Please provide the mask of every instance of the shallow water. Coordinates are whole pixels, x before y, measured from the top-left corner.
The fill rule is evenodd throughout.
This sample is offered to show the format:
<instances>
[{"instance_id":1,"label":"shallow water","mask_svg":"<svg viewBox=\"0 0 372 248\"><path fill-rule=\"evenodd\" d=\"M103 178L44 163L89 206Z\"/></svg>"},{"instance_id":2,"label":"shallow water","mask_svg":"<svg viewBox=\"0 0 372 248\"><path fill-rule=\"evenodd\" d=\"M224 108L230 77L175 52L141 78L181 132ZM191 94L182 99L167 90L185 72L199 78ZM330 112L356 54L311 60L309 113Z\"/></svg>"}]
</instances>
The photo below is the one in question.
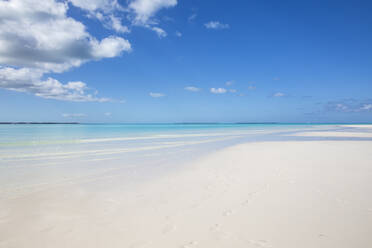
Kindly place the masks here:
<instances>
[{"instance_id":1,"label":"shallow water","mask_svg":"<svg viewBox=\"0 0 372 248\"><path fill-rule=\"evenodd\" d=\"M0 197L13 197L69 183L80 183L86 180L96 180L104 178L105 173L114 174L118 171L124 179L124 184L133 181L149 180L168 171L176 170L190 161L217 150L240 143L270 141L330 139L323 137L296 137L291 135L298 132L311 131L339 131L348 130L355 131L359 128L345 127L336 125L278 124L136 124L81 124L75 125L0 125ZM335 137L335 141L343 138Z\"/></svg>"}]
</instances>

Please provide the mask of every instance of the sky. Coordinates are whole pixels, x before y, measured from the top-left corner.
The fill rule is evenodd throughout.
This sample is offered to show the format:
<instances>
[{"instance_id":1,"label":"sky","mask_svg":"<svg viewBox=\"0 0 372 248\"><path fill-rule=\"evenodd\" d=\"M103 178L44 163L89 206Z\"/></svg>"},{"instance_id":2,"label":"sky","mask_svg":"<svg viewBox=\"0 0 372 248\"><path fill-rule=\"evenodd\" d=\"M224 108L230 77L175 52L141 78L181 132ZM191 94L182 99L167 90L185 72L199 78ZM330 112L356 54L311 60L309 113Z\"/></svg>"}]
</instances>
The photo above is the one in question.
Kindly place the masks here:
<instances>
[{"instance_id":1,"label":"sky","mask_svg":"<svg viewBox=\"0 0 372 248\"><path fill-rule=\"evenodd\" d=\"M227 1L215 0L6 0L0 0L0 121L108 122L112 123L203 122L336 122L352 123L372 122L372 1L366 0L342 1L315 0L311 1L243 0Z\"/></svg>"}]
</instances>

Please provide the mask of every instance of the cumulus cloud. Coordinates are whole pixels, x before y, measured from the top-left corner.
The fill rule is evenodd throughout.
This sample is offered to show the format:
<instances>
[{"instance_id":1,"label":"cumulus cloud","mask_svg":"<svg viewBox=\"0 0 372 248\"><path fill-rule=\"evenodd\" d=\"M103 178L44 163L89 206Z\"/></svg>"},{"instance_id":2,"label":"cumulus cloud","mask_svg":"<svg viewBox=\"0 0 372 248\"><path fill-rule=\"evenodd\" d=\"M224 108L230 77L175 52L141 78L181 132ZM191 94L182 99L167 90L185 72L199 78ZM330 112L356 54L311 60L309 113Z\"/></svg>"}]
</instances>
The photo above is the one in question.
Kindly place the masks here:
<instances>
[{"instance_id":1,"label":"cumulus cloud","mask_svg":"<svg viewBox=\"0 0 372 248\"><path fill-rule=\"evenodd\" d=\"M176 31L175 34L177 37L182 37L182 33L178 31Z\"/></svg>"},{"instance_id":2,"label":"cumulus cloud","mask_svg":"<svg viewBox=\"0 0 372 248\"><path fill-rule=\"evenodd\" d=\"M110 15L109 17L109 21L107 21L108 25L114 30L119 33L129 33L130 31L128 27L123 25L122 24L122 19L113 15Z\"/></svg>"},{"instance_id":3,"label":"cumulus cloud","mask_svg":"<svg viewBox=\"0 0 372 248\"><path fill-rule=\"evenodd\" d=\"M119 4L117 0L45 0L41 1L35 0L9 0L0 2L0 88L30 93L45 98L76 101L109 101L109 98L100 98L90 93L90 89L81 81L79 90L74 82L62 83L55 79L47 76L48 73L61 73L71 68L78 67L87 62L116 57L125 52L130 52L132 48L129 41L121 37L114 35L98 39L90 34L82 22L68 16L68 10L71 5L88 12L88 16L96 18L102 22L104 26L110 28L118 33L126 33L130 31L128 27L123 24L123 20L116 14L125 12L127 20L134 25L138 24L150 29L157 33L160 38L164 37L168 34L162 29L155 25L159 24L153 19L159 9L172 7L177 4L177 0L134 0L128 1L128 6L124 7Z\"/></svg>"},{"instance_id":4,"label":"cumulus cloud","mask_svg":"<svg viewBox=\"0 0 372 248\"><path fill-rule=\"evenodd\" d=\"M130 32L129 27L122 25L122 19L115 14L116 12L120 11L120 12L126 9L120 5L117 0L68 0L72 5L88 12L88 17L96 18L101 21L106 28L111 29L119 33L126 33Z\"/></svg>"},{"instance_id":5,"label":"cumulus cloud","mask_svg":"<svg viewBox=\"0 0 372 248\"><path fill-rule=\"evenodd\" d=\"M98 10L108 13L106 12L111 12L115 9L121 9L121 7L117 1L118 0L69 0L73 5L82 9L93 12Z\"/></svg>"},{"instance_id":6,"label":"cumulus cloud","mask_svg":"<svg viewBox=\"0 0 372 248\"><path fill-rule=\"evenodd\" d=\"M249 87L248 85L248 90L255 90L256 88L256 86L254 86L250 85Z\"/></svg>"},{"instance_id":7,"label":"cumulus cloud","mask_svg":"<svg viewBox=\"0 0 372 248\"><path fill-rule=\"evenodd\" d=\"M63 117L68 118L82 117L86 117L88 115L81 113L66 113L62 114Z\"/></svg>"},{"instance_id":8,"label":"cumulus cloud","mask_svg":"<svg viewBox=\"0 0 372 248\"><path fill-rule=\"evenodd\" d=\"M154 98L158 98L163 97L166 95L162 93L156 93L150 92L149 95Z\"/></svg>"},{"instance_id":9,"label":"cumulus cloud","mask_svg":"<svg viewBox=\"0 0 372 248\"><path fill-rule=\"evenodd\" d=\"M233 83L233 81L228 81L224 84L227 86L231 86Z\"/></svg>"},{"instance_id":10,"label":"cumulus cloud","mask_svg":"<svg viewBox=\"0 0 372 248\"><path fill-rule=\"evenodd\" d=\"M99 42L95 40L92 43L92 54L94 59L110 58L118 56L122 51L129 51L131 50L131 46L129 42L125 40L120 37L112 36L105 38Z\"/></svg>"},{"instance_id":11,"label":"cumulus cloud","mask_svg":"<svg viewBox=\"0 0 372 248\"><path fill-rule=\"evenodd\" d=\"M177 6L177 0L130 0L126 1L127 5L123 6L116 0L68 0L72 5L88 12L88 17L95 18L102 22L105 27L114 30L119 33L126 33L130 32L130 28L123 24L123 20L118 16L122 16L125 12L125 20L127 21L127 25L141 26L153 31L161 38L166 36L166 32L157 26L159 24L159 20L155 18L157 12L162 9ZM163 19L170 20L173 18L165 17Z\"/></svg>"},{"instance_id":12,"label":"cumulus cloud","mask_svg":"<svg viewBox=\"0 0 372 248\"><path fill-rule=\"evenodd\" d=\"M208 29L228 29L230 26L227 24L220 23L219 21L211 21L209 22L204 24L204 26Z\"/></svg>"},{"instance_id":13,"label":"cumulus cloud","mask_svg":"<svg viewBox=\"0 0 372 248\"><path fill-rule=\"evenodd\" d=\"M87 32L84 24L72 18L67 16L68 5L62 2L58 2L54 0L46 0L42 1L32 0L10 0L10 1L0 1L0 14L1 18L0 27L0 63L13 66L41 68L48 71L61 72L73 67L79 66L83 63L88 61L117 56L122 52L131 50L130 42L120 37L109 37L99 41Z\"/></svg>"},{"instance_id":14,"label":"cumulus cloud","mask_svg":"<svg viewBox=\"0 0 372 248\"><path fill-rule=\"evenodd\" d=\"M134 23L141 25L145 25L151 23L151 19L160 9L173 7L177 5L177 0L132 0L129 4L129 9L131 9L134 13Z\"/></svg>"},{"instance_id":15,"label":"cumulus cloud","mask_svg":"<svg viewBox=\"0 0 372 248\"><path fill-rule=\"evenodd\" d=\"M177 0L130 0L128 6L129 16L133 25L140 26L144 27L153 31L157 34L159 38L167 37L167 33L162 28L158 27L158 21L154 17L158 11L165 8L169 8L173 7L177 5Z\"/></svg>"},{"instance_id":16,"label":"cumulus cloud","mask_svg":"<svg viewBox=\"0 0 372 248\"><path fill-rule=\"evenodd\" d=\"M0 68L0 87L5 89L31 93L41 97L61 100L82 101L108 101L104 98L98 98L93 94L87 94L87 86L81 82L77 83L71 82L64 84L53 78L42 79L44 75L51 72L60 73L73 67L77 67L88 61L119 56L123 52L132 50L129 41L117 36L111 36L98 40L86 31L84 24L72 18L67 16L68 3L54 0L10 0L8 1L0 1L0 64L5 65ZM91 9L98 8L100 1L85 1L81 0L74 2Z\"/></svg>"},{"instance_id":17,"label":"cumulus cloud","mask_svg":"<svg viewBox=\"0 0 372 248\"><path fill-rule=\"evenodd\" d=\"M235 89L229 89L229 92L232 93L236 93L238 91Z\"/></svg>"},{"instance_id":18,"label":"cumulus cloud","mask_svg":"<svg viewBox=\"0 0 372 248\"><path fill-rule=\"evenodd\" d=\"M30 93L42 98L68 101L83 102L83 101L90 102L107 102L112 100L108 98L100 98L96 96L97 92L93 93L88 93L91 91L85 83L79 81L63 84L57 80L49 77L45 80L41 80L41 76L43 75L43 71L39 69L34 69L26 68L16 69L9 67L2 67L0 70L0 88L21 92Z\"/></svg>"},{"instance_id":19,"label":"cumulus cloud","mask_svg":"<svg viewBox=\"0 0 372 248\"><path fill-rule=\"evenodd\" d=\"M210 91L211 93L218 94L223 94L227 92L228 91L224 88L211 88Z\"/></svg>"},{"instance_id":20,"label":"cumulus cloud","mask_svg":"<svg viewBox=\"0 0 372 248\"><path fill-rule=\"evenodd\" d=\"M184 88L184 89L188 91L197 92L201 90L200 88L193 86L188 86Z\"/></svg>"}]
</instances>

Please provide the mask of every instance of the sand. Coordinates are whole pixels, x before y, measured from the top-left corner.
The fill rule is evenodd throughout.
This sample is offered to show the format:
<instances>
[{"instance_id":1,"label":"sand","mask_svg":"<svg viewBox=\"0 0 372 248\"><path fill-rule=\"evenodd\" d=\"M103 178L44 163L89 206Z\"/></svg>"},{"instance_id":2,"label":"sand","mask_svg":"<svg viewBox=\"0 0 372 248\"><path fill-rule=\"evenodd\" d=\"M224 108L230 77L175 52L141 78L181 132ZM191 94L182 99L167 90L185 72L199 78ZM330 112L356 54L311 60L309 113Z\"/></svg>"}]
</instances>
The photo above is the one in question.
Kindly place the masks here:
<instances>
[{"instance_id":1,"label":"sand","mask_svg":"<svg viewBox=\"0 0 372 248\"><path fill-rule=\"evenodd\" d=\"M363 132L344 132L346 131L330 132L325 131L321 132L300 132L293 134L293 136L312 137L338 137L357 138L372 138L372 131L371 133Z\"/></svg>"},{"instance_id":2,"label":"sand","mask_svg":"<svg viewBox=\"0 0 372 248\"><path fill-rule=\"evenodd\" d=\"M359 128L367 128L372 129L372 124L367 124L363 125L342 125L342 127L346 127Z\"/></svg>"},{"instance_id":3,"label":"sand","mask_svg":"<svg viewBox=\"0 0 372 248\"><path fill-rule=\"evenodd\" d=\"M172 170L152 180L134 183L124 183L118 170L113 169L105 172L100 181L79 180L13 198L0 198L0 247L9 248L79 247L178 248L217 247L310 248L335 247L340 248L369 247L372 243L372 141L279 141L275 142L255 142L237 145L198 158L176 170Z\"/></svg>"}]
</instances>

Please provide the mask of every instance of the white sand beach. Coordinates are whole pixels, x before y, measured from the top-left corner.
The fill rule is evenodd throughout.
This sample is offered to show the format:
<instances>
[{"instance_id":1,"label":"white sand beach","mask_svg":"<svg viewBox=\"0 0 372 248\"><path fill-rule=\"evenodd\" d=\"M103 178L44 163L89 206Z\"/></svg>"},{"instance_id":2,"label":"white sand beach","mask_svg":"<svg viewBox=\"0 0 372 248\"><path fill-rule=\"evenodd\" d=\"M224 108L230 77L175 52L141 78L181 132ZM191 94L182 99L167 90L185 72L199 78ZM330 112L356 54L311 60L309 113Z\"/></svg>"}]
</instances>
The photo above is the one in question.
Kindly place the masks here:
<instances>
[{"instance_id":1,"label":"white sand beach","mask_svg":"<svg viewBox=\"0 0 372 248\"><path fill-rule=\"evenodd\" d=\"M176 248L218 247L308 248L336 247L340 248L369 247L372 243L372 140L327 140L297 141L269 141L244 143L218 150L195 158L174 170L169 170L149 179L126 181L128 175L114 165L94 177L82 177L53 184L33 184L38 190L28 192L21 188L22 194L2 194L0 200L0 247L8 248L85 247ZM130 172L134 175L142 172L136 169ZM318 131L314 132L313 136L319 136ZM308 137L312 132L305 132Z\"/></svg>"},{"instance_id":2,"label":"white sand beach","mask_svg":"<svg viewBox=\"0 0 372 248\"><path fill-rule=\"evenodd\" d=\"M365 132L347 132L340 131L336 132L301 132L294 134L294 136L313 137L347 137L366 138L372 138L372 132L369 133Z\"/></svg>"},{"instance_id":3,"label":"white sand beach","mask_svg":"<svg viewBox=\"0 0 372 248\"><path fill-rule=\"evenodd\" d=\"M362 125L359 124L359 125L354 124L356 125L343 125L341 126L346 127L361 128L367 128L372 129L372 124L370 124L366 125L368 124Z\"/></svg>"},{"instance_id":4,"label":"white sand beach","mask_svg":"<svg viewBox=\"0 0 372 248\"><path fill-rule=\"evenodd\" d=\"M0 248L372 248L372 1L290 1L140 0L0 0Z\"/></svg>"}]
</instances>

